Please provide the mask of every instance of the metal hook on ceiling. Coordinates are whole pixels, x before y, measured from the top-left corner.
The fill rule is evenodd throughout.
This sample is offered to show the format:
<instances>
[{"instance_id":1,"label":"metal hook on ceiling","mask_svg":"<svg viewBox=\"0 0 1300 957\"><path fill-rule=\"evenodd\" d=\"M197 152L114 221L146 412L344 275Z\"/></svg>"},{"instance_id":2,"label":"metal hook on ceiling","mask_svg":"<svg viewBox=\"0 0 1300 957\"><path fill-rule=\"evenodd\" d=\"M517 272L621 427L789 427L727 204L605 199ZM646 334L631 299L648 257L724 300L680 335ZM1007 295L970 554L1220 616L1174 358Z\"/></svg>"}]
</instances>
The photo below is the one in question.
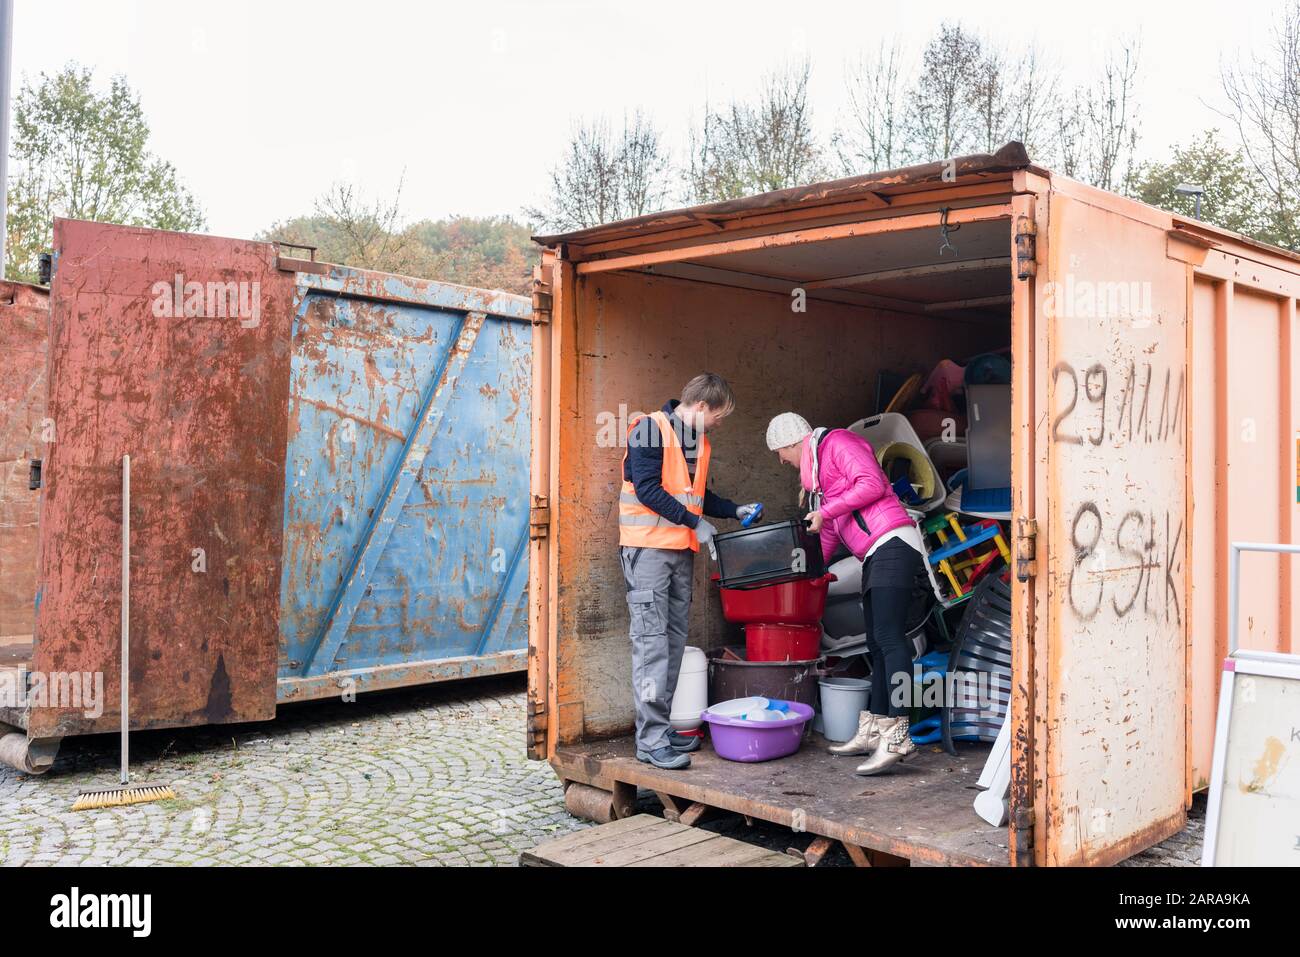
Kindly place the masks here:
<instances>
[{"instance_id":1,"label":"metal hook on ceiling","mask_svg":"<svg viewBox=\"0 0 1300 957\"><path fill-rule=\"evenodd\" d=\"M955 257L958 253L957 248L950 242L950 234L960 229L960 225L950 226L948 220L950 209L948 206L940 209L941 215L941 220L939 226L942 242L939 248L938 256L942 256L946 250L951 250Z\"/></svg>"}]
</instances>

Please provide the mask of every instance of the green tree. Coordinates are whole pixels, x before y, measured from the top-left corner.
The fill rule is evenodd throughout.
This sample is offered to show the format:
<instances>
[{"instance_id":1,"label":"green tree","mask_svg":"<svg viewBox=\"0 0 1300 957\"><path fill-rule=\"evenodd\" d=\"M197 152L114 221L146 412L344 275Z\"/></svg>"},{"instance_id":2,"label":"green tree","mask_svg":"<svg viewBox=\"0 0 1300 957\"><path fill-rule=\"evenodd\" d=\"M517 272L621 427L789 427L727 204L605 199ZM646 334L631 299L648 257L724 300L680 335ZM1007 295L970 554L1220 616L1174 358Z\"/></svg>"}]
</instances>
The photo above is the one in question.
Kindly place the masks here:
<instances>
[{"instance_id":1,"label":"green tree","mask_svg":"<svg viewBox=\"0 0 1300 957\"><path fill-rule=\"evenodd\" d=\"M1194 197L1175 193L1174 188L1182 182L1204 187L1200 213L1202 220L1259 240L1291 248L1297 248L1297 219L1295 211L1279 214L1267 186L1251 165L1240 147L1231 148L1220 142L1218 130L1207 130L1186 146L1175 146L1167 163L1148 162L1135 171L1132 195L1141 201L1190 217L1195 213Z\"/></svg>"},{"instance_id":2,"label":"green tree","mask_svg":"<svg viewBox=\"0 0 1300 957\"><path fill-rule=\"evenodd\" d=\"M36 83L24 83L14 102L7 239L6 274L11 280L36 281L39 255L52 243L52 220L56 216L178 230L200 230L206 222L197 201L179 182L174 167L148 151L149 127L138 98L121 75L113 78L106 93L95 91L92 70L70 64L54 75L42 73Z\"/></svg>"},{"instance_id":3,"label":"green tree","mask_svg":"<svg viewBox=\"0 0 1300 957\"><path fill-rule=\"evenodd\" d=\"M531 292L532 269L538 254L527 227L508 217L472 217L456 216L436 221L424 220L406 226L401 219L401 185L391 200L366 200L349 184L338 184L316 201L313 213L276 223L259 235L258 239L315 247L320 261L527 295Z\"/></svg>"},{"instance_id":4,"label":"green tree","mask_svg":"<svg viewBox=\"0 0 1300 957\"><path fill-rule=\"evenodd\" d=\"M439 280L527 295L531 295L533 266L538 262L539 249L531 240L529 229L507 216L491 217L468 217L458 216L438 221L426 221L412 225L411 230L432 256L431 276Z\"/></svg>"}]
</instances>

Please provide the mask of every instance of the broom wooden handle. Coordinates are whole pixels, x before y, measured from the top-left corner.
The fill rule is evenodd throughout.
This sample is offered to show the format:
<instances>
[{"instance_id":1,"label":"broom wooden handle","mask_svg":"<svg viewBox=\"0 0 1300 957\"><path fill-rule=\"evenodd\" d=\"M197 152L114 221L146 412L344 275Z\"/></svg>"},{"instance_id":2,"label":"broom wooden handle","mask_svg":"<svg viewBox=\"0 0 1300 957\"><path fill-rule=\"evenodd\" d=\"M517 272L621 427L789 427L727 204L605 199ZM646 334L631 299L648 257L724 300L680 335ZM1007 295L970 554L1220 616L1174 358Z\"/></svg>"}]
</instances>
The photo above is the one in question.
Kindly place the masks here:
<instances>
[{"instance_id":1,"label":"broom wooden handle","mask_svg":"<svg viewBox=\"0 0 1300 957\"><path fill-rule=\"evenodd\" d=\"M120 693L121 783L124 788L129 782L129 669L130 533L130 455L124 455L122 461L122 514L121 581L121 662Z\"/></svg>"}]
</instances>

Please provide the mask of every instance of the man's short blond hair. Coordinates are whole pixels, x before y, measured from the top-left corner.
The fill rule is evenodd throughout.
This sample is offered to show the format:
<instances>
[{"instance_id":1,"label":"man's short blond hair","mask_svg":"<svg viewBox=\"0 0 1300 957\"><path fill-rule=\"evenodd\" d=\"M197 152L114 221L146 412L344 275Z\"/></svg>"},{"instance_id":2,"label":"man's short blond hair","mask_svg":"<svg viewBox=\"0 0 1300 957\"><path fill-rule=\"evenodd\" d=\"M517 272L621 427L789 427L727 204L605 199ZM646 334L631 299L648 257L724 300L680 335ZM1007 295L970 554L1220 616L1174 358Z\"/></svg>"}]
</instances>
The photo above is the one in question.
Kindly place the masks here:
<instances>
[{"instance_id":1,"label":"man's short blond hair","mask_svg":"<svg viewBox=\"0 0 1300 957\"><path fill-rule=\"evenodd\" d=\"M725 379L715 373L703 373L690 380L683 389L680 397L681 405L690 406L702 401L710 410L728 413L735 408L734 394Z\"/></svg>"}]
</instances>

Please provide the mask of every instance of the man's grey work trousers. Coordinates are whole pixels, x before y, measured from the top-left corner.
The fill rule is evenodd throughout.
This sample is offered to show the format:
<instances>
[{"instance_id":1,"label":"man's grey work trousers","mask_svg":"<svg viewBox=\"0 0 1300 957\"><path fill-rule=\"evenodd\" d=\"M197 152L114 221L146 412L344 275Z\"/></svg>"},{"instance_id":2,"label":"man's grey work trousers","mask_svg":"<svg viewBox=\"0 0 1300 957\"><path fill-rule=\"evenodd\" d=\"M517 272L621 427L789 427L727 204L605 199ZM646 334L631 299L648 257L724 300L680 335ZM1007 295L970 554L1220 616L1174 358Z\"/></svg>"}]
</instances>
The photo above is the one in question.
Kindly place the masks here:
<instances>
[{"instance_id":1,"label":"man's grey work trousers","mask_svg":"<svg viewBox=\"0 0 1300 957\"><path fill-rule=\"evenodd\" d=\"M687 638L689 612L692 598L694 551L620 546L620 556L627 586L632 650L633 689L636 721L636 749L641 752L649 752L668 745L669 717Z\"/></svg>"}]
</instances>

